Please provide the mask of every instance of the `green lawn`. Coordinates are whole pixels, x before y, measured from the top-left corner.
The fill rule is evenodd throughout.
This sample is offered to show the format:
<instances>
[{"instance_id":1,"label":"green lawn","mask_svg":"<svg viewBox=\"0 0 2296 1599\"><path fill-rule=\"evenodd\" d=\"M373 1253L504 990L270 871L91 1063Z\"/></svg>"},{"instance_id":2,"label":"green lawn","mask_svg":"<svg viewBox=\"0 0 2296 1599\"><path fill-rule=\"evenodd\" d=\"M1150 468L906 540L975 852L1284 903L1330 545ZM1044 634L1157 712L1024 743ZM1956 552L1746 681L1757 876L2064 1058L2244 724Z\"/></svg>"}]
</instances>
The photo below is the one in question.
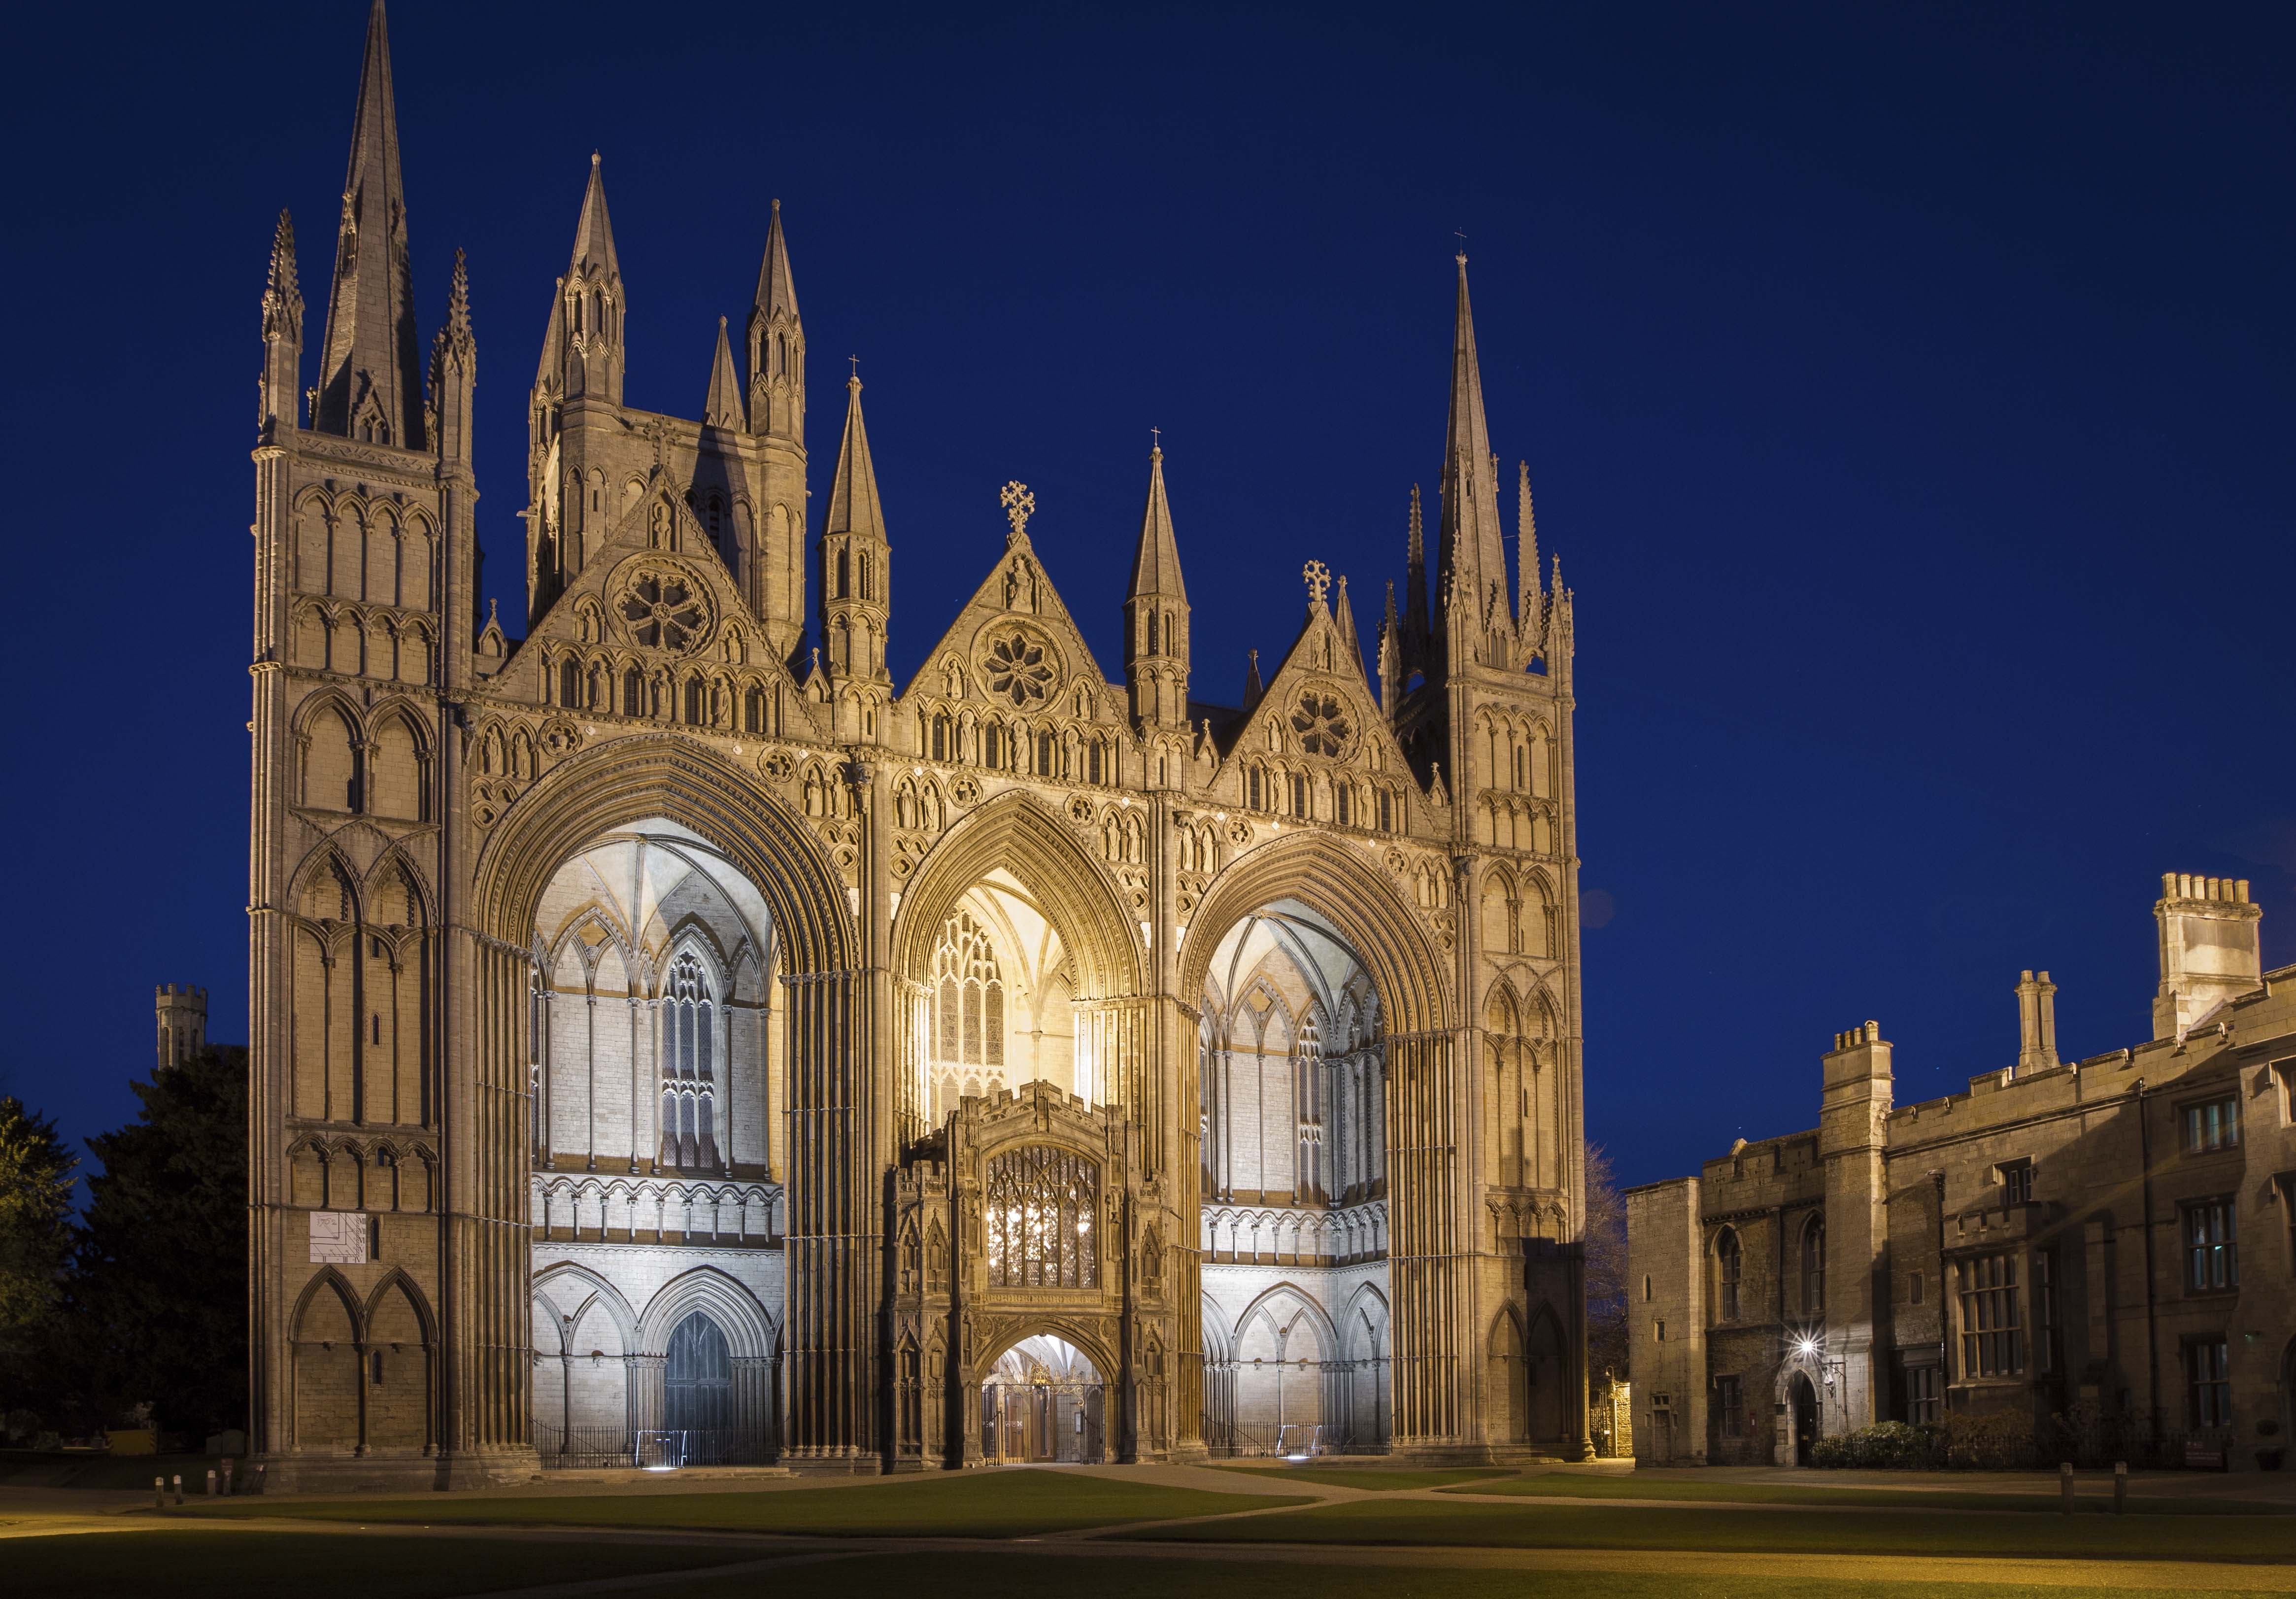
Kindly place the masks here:
<instances>
[{"instance_id":1,"label":"green lawn","mask_svg":"<svg viewBox=\"0 0 2296 1599\"><path fill-rule=\"evenodd\" d=\"M1996 1491L1810 1486L1587 1473L1546 1472L1505 1481L1443 1488L1447 1493L1518 1496L1728 1503L1757 1505L1893 1506L1946 1510L2060 1513L2061 1504L2053 1482L2046 1491ZM2262 1502L2130 1495L2130 1513L2176 1515L2289 1515L2288 1506ZM2111 1494L2092 1479L2083 1481L2077 1504L2079 1513L2112 1513Z\"/></svg>"},{"instance_id":2,"label":"green lawn","mask_svg":"<svg viewBox=\"0 0 2296 1599\"><path fill-rule=\"evenodd\" d=\"M1257 1599L1311 1593L1320 1599L1990 1599L1999 1590L1988 1585L1923 1581L1783 1579L1754 1574L1637 1573L1133 1559L1080 1562L1057 1555L985 1553L928 1555L866 1555L761 1573L686 1580L651 1591L669 1599L853 1599L854 1595L918 1594L939 1599L1073 1599L1081 1591L1096 1599ZM2120 1599L2235 1599L2228 1591L2183 1587L2036 1589L2069 1599L2083 1592Z\"/></svg>"},{"instance_id":3,"label":"green lawn","mask_svg":"<svg viewBox=\"0 0 2296 1599\"><path fill-rule=\"evenodd\" d=\"M1222 1465L1217 1469L1247 1475L1381 1491L1427 1488L1512 1476L1510 1468L1405 1468Z\"/></svg>"},{"instance_id":4,"label":"green lawn","mask_svg":"<svg viewBox=\"0 0 2296 1599\"><path fill-rule=\"evenodd\" d=\"M1004 1538L1308 1503L1306 1496L1229 1494L1054 1472L995 1471L931 1476L876 1485L735 1492L556 1495L530 1496L439 1497L381 1501L236 1499L187 1508L183 1513L209 1516L274 1516L366 1523L562 1525L817 1534Z\"/></svg>"},{"instance_id":5,"label":"green lawn","mask_svg":"<svg viewBox=\"0 0 2296 1599\"><path fill-rule=\"evenodd\" d=\"M369 1594L391 1599L439 1599L509 1587L685 1570L757 1559L755 1546L645 1546L457 1538L377 1538L342 1533L260 1533L219 1527L212 1529L15 1538L0 1542L0 1589L30 1599L118 1599L124 1595L167 1595L171 1599L245 1599L257 1595L304 1594L348 1599Z\"/></svg>"},{"instance_id":6,"label":"green lawn","mask_svg":"<svg viewBox=\"0 0 2296 1599\"><path fill-rule=\"evenodd\" d=\"M2197 1536L2191 1518L2154 1516L2083 1518L1854 1510L1824 1514L1796 1514L1786 1509L1656 1509L1475 1500L1394 1499L1345 1503L1238 1520L1142 1530L1129 1536L1155 1540L1336 1543L1998 1557L2198 1559L2254 1562L2296 1561L2296 1517L2219 1519Z\"/></svg>"}]
</instances>

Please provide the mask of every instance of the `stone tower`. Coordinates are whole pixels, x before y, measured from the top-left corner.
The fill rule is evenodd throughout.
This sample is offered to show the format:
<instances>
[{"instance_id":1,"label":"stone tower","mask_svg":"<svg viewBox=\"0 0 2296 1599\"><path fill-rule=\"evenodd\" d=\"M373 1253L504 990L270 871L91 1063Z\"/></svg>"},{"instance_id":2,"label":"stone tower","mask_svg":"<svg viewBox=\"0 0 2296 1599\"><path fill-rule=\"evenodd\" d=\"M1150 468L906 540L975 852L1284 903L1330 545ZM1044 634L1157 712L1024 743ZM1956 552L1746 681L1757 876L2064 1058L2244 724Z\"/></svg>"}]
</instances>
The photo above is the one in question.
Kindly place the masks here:
<instances>
[{"instance_id":1,"label":"stone tower","mask_svg":"<svg viewBox=\"0 0 2296 1599\"><path fill-rule=\"evenodd\" d=\"M160 1069L179 1065L206 1045L207 993L203 987L170 984L160 985L156 991L158 1065Z\"/></svg>"},{"instance_id":2,"label":"stone tower","mask_svg":"<svg viewBox=\"0 0 2296 1599\"><path fill-rule=\"evenodd\" d=\"M504 1480L544 1466L680 1458L879 1472L1017 1459L1168 1459L1300 1439L1444 1460L1584 1451L1580 1051L1569 592L1540 585L1526 469L1518 472L1520 579L1511 586L1462 260L1432 597L1414 493L1406 611L1387 603L1374 685L1345 584L1312 561L1296 636L1237 707L1194 700L1179 481L1155 448L1123 619L1122 674L1106 676L1038 556L1037 540L1115 537L1008 482L1000 505L936 507L938 536L980 541L981 579L936 615L916 672L894 678L890 539L856 373L818 526L808 525L805 332L777 204L749 314L693 331L694 418L626 403L627 303L599 157L589 162L566 270L550 284L529 410L527 600L520 638L476 608L472 416L477 342L465 263L437 288L428 373L419 372L388 47L380 4L370 19L319 385L305 399L295 237L283 215L261 305L250 919L253 1437L283 1486Z\"/></svg>"}]
</instances>

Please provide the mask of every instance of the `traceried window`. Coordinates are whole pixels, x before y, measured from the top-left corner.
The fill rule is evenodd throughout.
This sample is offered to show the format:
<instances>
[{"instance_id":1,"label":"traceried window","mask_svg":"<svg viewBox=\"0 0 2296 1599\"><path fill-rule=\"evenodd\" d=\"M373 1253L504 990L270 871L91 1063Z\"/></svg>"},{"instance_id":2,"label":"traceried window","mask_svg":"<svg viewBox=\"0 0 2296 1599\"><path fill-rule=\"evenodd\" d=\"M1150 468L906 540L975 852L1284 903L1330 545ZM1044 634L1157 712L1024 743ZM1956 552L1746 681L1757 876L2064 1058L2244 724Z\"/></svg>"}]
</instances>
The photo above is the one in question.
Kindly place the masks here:
<instances>
[{"instance_id":1,"label":"traceried window","mask_svg":"<svg viewBox=\"0 0 2296 1599\"><path fill-rule=\"evenodd\" d=\"M945 1097L953 1103L963 1079L972 1079L976 1092L982 1077L1001 1085L1004 1064L1004 987L989 933L962 909L945 923L934 953L931 1055L937 1080L945 1086Z\"/></svg>"},{"instance_id":2,"label":"traceried window","mask_svg":"<svg viewBox=\"0 0 2296 1599\"><path fill-rule=\"evenodd\" d=\"M678 955L672 964L660 1011L662 1063L660 1161L664 1166L685 1169L716 1169L721 1165L714 1133L714 1062L717 1014L708 975L700 957L690 952Z\"/></svg>"},{"instance_id":3,"label":"traceried window","mask_svg":"<svg viewBox=\"0 0 2296 1599\"><path fill-rule=\"evenodd\" d=\"M1954 1267L1960 1308L1964 1375L1967 1377L2004 1377L2020 1374L2024 1367L2023 1332L2016 1256L2005 1254L1956 1261Z\"/></svg>"},{"instance_id":4,"label":"traceried window","mask_svg":"<svg viewBox=\"0 0 2296 1599\"><path fill-rule=\"evenodd\" d=\"M1719 1294L1720 1319L1726 1323L1738 1321L1742 1313L1742 1249L1734 1229L1725 1228L1718 1237L1716 1248Z\"/></svg>"},{"instance_id":5,"label":"traceried window","mask_svg":"<svg viewBox=\"0 0 2296 1599\"><path fill-rule=\"evenodd\" d=\"M1800 1266L1802 1305L1805 1313L1811 1317L1822 1316L1825 1308L1825 1243L1824 1225L1822 1218L1811 1218L1802 1231L1800 1244Z\"/></svg>"},{"instance_id":6,"label":"traceried window","mask_svg":"<svg viewBox=\"0 0 2296 1599\"><path fill-rule=\"evenodd\" d=\"M1099 1176L1097 1165L1085 1156L1051 1145L1029 1145L993 1158L988 1163L986 1186L989 1281L991 1288L1093 1288L1098 1285L1095 1231Z\"/></svg>"}]
</instances>

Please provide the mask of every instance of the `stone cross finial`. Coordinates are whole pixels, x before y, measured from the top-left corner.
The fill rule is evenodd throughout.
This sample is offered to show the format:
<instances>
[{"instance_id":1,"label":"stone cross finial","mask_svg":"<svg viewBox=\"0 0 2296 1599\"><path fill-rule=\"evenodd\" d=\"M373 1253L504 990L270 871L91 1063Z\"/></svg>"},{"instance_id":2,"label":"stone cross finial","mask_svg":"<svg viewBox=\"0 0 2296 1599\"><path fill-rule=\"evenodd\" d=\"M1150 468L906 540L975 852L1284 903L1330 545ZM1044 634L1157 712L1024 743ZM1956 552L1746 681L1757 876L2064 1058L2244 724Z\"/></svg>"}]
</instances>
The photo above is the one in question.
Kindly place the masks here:
<instances>
[{"instance_id":1,"label":"stone cross finial","mask_svg":"<svg viewBox=\"0 0 2296 1599\"><path fill-rule=\"evenodd\" d=\"M1014 537L1024 536L1026 522L1033 513L1035 504L1033 496L1025 484L1009 480L1001 492L1000 502L1006 512Z\"/></svg>"},{"instance_id":2,"label":"stone cross finial","mask_svg":"<svg viewBox=\"0 0 2296 1599\"><path fill-rule=\"evenodd\" d=\"M1319 560L1310 560L1302 569L1303 577L1307 584L1312 603L1320 605L1324 603L1331 578L1330 569Z\"/></svg>"}]
</instances>

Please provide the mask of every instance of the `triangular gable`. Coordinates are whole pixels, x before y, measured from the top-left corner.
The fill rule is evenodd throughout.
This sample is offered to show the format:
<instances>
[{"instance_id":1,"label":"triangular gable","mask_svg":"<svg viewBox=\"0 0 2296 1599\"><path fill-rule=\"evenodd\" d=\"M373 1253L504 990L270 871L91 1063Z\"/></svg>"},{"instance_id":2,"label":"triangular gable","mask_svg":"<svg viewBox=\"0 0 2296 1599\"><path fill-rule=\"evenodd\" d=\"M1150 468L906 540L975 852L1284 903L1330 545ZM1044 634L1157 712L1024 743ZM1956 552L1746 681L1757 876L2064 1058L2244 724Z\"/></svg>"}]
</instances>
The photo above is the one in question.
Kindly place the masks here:
<instances>
[{"instance_id":1,"label":"triangular gable","mask_svg":"<svg viewBox=\"0 0 2296 1599\"><path fill-rule=\"evenodd\" d=\"M694 668L711 674L734 669L782 687L784 714L797 721L784 735L820 737L824 732L808 697L773 647L767 629L750 610L713 543L664 467L654 467L643 491L528 636L498 679L511 695L537 704L555 699L540 677L545 663L569 644L637 660L679 676ZM662 578L683 578L684 593L663 589Z\"/></svg>"},{"instance_id":2,"label":"triangular gable","mask_svg":"<svg viewBox=\"0 0 2296 1599\"><path fill-rule=\"evenodd\" d=\"M1305 759L1365 773L1416 793L1420 790L1388 719L1379 709L1357 651L1349 648L1320 594L1310 603L1301 629L1261 695L1247 710L1237 714L1221 733L1221 776L1247 756L1291 763Z\"/></svg>"},{"instance_id":3,"label":"triangular gable","mask_svg":"<svg viewBox=\"0 0 2296 1599\"><path fill-rule=\"evenodd\" d=\"M1024 533L1009 537L1004 554L926 657L902 693L904 701L921 693L938 698L973 700L1024 716L1055 710L1074 715L1076 691L1085 689L1089 716L1100 720L1123 716L1123 697L1103 673ZM1041 652L1031 660L1029 648Z\"/></svg>"}]
</instances>

